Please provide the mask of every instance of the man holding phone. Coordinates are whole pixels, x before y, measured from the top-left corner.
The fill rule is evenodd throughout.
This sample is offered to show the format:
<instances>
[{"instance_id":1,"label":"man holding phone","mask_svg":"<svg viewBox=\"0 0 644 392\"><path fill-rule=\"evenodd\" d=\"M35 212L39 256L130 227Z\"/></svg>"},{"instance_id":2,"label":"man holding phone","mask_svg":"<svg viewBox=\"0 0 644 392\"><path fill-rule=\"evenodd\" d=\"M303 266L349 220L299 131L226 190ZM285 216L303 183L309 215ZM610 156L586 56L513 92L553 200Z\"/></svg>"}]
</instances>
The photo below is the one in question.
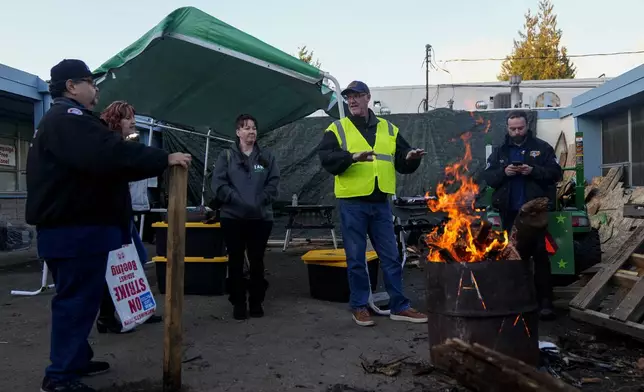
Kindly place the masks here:
<instances>
[{"instance_id":1,"label":"man holding phone","mask_svg":"<svg viewBox=\"0 0 644 392\"><path fill-rule=\"evenodd\" d=\"M563 172L561 167L558 163L553 148L546 142L533 136L532 131L528 129L527 115L525 111L517 110L509 113L507 117L507 134L503 144L494 148L487 161L487 167L480 177L494 190L492 198L492 206L500 211L503 229L509 232L521 207L527 202L540 197L548 197L550 201L550 208L554 209L556 194L556 183L561 180ZM552 304L552 286L550 280L550 267L544 239L539 244L532 254L535 262L535 282L541 307L540 314L542 319L551 319L555 316Z\"/></svg>"}]
</instances>

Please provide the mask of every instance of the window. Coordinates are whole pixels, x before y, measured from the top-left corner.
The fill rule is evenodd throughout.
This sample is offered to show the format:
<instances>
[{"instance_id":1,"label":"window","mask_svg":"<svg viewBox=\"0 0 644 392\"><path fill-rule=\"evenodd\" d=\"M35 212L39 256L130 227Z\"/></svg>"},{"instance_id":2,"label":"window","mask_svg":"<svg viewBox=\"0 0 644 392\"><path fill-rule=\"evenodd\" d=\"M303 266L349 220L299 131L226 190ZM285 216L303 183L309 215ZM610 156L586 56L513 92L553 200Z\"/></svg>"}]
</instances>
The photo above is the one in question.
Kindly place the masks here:
<instances>
[{"instance_id":1,"label":"window","mask_svg":"<svg viewBox=\"0 0 644 392\"><path fill-rule=\"evenodd\" d=\"M625 153L629 150L628 123L629 111L626 110L607 117L602 120L602 161L603 165L624 163L629 161L629 156ZM604 166L602 175L605 175L611 167ZM623 178L629 178L626 174ZM626 171L629 168L625 167Z\"/></svg>"},{"instance_id":2,"label":"window","mask_svg":"<svg viewBox=\"0 0 644 392\"><path fill-rule=\"evenodd\" d=\"M14 192L26 192L26 163L30 140L27 135L33 134L33 124L28 123L5 118L0 118L0 193Z\"/></svg>"}]
</instances>

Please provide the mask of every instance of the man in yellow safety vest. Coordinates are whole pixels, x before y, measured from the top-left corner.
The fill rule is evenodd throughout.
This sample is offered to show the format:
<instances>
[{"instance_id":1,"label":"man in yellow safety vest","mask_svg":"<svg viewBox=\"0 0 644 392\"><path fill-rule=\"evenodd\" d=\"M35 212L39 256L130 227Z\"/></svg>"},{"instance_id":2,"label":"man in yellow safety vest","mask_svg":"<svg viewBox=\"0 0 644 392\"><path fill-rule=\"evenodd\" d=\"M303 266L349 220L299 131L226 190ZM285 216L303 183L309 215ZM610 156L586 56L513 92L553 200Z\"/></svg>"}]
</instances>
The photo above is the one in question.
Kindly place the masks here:
<instances>
[{"instance_id":1,"label":"man in yellow safety vest","mask_svg":"<svg viewBox=\"0 0 644 392\"><path fill-rule=\"evenodd\" d=\"M396 188L396 171L402 174L413 173L419 166L424 150L411 148L399 132L397 127L387 120L378 117L367 107L371 97L367 84L354 80L341 94L347 99L350 112L348 116L332 123L326 130L318 148L319 155L323 168L335 176L334 192L339 204L342 233L348 268L348 279L350 287L350 305L354 321L361 326L371 326L375 324L367 308L370 294L370 285L366 268L366 248L368 235L379 258L384 277L385 287L390 297L390 316L392 320L416 323L427 323L427 316L413 309L402 291L402 265L395 238L392 210L389 201Z\"/></svg>"}]
</instances>

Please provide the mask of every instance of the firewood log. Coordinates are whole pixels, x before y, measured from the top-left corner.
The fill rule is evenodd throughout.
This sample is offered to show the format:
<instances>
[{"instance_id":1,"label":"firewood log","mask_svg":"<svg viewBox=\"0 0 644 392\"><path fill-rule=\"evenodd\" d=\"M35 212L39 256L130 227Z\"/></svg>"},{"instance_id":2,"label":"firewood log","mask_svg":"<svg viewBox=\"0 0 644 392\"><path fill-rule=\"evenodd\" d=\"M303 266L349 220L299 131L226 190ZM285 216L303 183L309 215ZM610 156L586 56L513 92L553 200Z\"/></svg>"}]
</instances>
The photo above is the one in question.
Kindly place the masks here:
<instances>
[{"instance_id":1,"label":"firewood log","mask_svg":"<svg viewBox=\"0 0 644 392\"><path fill-rule=\"evenodd\" d=\"M579 390L553 377L549 373L542 372L520 361L476 343L472 345L458 339L448 339L442 344L434 346L431 348L433 365L447 372L464 386L473 390L483 392L579 392Z\"/></svg>"}]
</instances>

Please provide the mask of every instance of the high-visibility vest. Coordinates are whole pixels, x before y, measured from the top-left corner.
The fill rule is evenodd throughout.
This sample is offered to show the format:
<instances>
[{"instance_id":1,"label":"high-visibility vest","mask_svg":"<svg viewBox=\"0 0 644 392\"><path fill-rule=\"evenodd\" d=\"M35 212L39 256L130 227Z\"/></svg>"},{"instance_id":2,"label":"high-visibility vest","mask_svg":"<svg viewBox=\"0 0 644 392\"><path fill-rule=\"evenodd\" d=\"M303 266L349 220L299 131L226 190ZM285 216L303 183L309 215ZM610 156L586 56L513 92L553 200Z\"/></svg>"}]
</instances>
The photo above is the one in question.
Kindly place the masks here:
<instances>
[{"instance_id":1,"label":"high-visibility vest","mask_svg":"<svg viewBox=\"0 0 644 392\"><path fill-rule=\"evenodd\" d=\"M354 125L349 118L345 117L332 123L326 130L334 133L342 149L354 154L360 152L373 150L375 154L373 161L355 162L345 172L335 176L334 190L336 198L350 198L370 195L374 191L377 177L378 188L384 193L395 194L396 182L394 159L396 148L396 139L399 129L387 120L377 117L378 122L374 147L370 146L360 132Z\"/></svg>"}]
</instances>

